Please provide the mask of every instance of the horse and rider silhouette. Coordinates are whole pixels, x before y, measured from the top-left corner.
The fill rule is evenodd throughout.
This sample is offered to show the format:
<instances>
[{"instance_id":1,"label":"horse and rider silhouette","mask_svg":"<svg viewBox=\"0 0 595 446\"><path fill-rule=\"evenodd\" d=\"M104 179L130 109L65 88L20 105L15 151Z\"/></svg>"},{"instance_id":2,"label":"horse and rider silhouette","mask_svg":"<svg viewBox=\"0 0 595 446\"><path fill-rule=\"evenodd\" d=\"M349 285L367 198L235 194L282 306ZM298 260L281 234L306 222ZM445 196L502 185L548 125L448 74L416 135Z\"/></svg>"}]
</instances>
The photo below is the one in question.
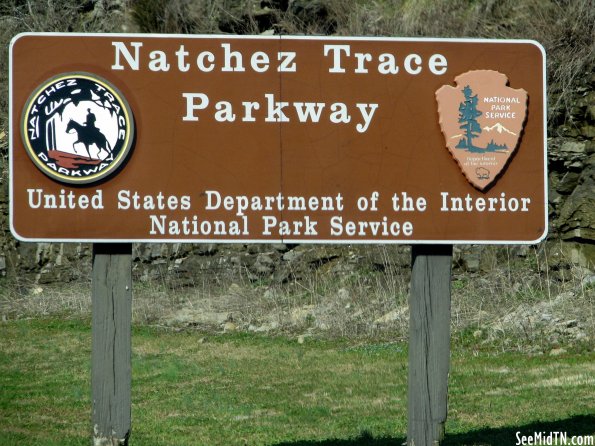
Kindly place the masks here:
<instances>
[{"instance_id":1,"label":"horse and rider silhouette","mask_svg":"<svg viewBox=\"0 0 595 446\"><path fill-rule=\"evenodd\" d=\"M77 140L72 144L76 154L76 149L74 146L78 143L83 143L88 154L88 158L91 159L90 150L90 145L95 144L100 152L103 148L109 155L112 151L112 150L105 136L95 125L96 117L94 113L92 113L90 109L87 109L87 114L85 123L81 124L71 118L69 121L66 128L66 133L72 133L72 129L77 133Z\"/></svg>"}]
</instances>

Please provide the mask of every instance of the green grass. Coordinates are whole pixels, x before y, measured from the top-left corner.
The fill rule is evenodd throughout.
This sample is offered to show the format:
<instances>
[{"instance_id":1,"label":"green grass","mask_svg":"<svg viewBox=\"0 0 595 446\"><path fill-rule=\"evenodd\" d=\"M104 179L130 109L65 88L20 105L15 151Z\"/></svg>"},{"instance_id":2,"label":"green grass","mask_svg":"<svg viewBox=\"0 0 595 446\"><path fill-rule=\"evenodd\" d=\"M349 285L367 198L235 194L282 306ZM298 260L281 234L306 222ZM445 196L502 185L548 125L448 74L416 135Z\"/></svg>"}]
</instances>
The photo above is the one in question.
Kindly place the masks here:
<instances>
[{"instance_id":1,"label":"green grass","mask_svg":"<svg viewBox=\"0 0 595 446\"><path fill-rule=\"evenodd\" d=\"M306 340L303 345L286 338L267 338L236 334L209 336L206 342L199 342L204 334L191 331L178 333L147 328L135 328L133 332L133 425L131 444L152 446L191 445L362 446L401 445L406 435L407 353L406 344L388 343L355 346L343 342ZM595 357L594 353L568 354L556 357L513 354L475 353L457 346L452 355L446 445L497 445L516 444L516 430L525 435L538 431L567 430L569 434L595 434ZM39 319L0 323L0 445L88 445L90 441L90 322L76 320Z\"/></svg>"}]
</instances>

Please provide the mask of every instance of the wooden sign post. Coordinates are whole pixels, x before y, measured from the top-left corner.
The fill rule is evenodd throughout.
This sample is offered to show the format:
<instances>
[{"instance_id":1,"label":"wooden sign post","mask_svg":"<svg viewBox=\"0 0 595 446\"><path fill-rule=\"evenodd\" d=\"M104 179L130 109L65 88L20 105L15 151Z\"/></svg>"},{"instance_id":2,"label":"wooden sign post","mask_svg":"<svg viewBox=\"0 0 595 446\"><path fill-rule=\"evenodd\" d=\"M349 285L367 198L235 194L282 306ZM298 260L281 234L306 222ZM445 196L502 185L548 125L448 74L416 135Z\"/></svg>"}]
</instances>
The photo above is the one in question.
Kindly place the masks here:
<instances>
[{"instance_id":1,"label":"wooden sign post","mask_svg":"<svg viewBox=\"0 0 595 446\"><path fill-rule=\"evenodd\" d=\"M131 323L132 283L132 244L100 244L93 244L92 287L92 351L91 366L93 446L127 446L131 430Z\"/></svg>"},{"instance_id":2,"label":"wooden sign post","mask_svg":"<svg viewBox=\"0 0 595 446\"><path fill-rule=\"evenodd\" d=\"M443 438L447 415L448 381L450 354L450 322L452 245L412 245L412 266L409 305L410 311L409 346L408 405L408 421L407 444L411 446L432 446L440 444Z\"/></svg>"},{"instance_id":3,"label":"wooden sign post","mask_svg":"<svg viewBox=\"0 0 595 446\"><path fill-rule=\"evenodd\" d=\"M545 54L538 42L505 40L171 35L26 33L15 37L10 45L10 229L23 242L93 242L93 423L95 444L125 444L130 433L130 358L131 242L403 244L413 245L412 262L409 393L409 445L437 445L444 434L449 363L450 269L453 244L537 243L545 237L547 229Z\"/></svg>"}]
</instances>

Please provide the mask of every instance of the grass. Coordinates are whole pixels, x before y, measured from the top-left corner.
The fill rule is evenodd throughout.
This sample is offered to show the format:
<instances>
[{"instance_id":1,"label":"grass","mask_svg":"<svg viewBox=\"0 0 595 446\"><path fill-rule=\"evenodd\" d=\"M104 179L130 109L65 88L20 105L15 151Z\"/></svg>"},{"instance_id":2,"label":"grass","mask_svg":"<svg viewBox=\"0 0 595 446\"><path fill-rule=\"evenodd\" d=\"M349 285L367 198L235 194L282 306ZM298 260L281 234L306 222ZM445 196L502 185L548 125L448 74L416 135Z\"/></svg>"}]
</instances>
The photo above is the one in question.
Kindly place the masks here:
<instances>
[{"instance_id":1,"label":"grass","mask_svg":"<svg viewBox=\"0 0 595 446\"><path fill-rule=\"evenodd\" d=\"M133 427L131 443L137 445L234 445L319 446L401 445L406 436L407 360L406 343L354 344L339 340L327 341L306 340L302 345L286 337L269 338L242 334L208 335L194 331L177 332L137 326L133 330ZM510 353L495 355L491 351L475 352L458 346L452 353L446 445L493 445L514 444L517 430L529 435L535 431L561 430L573 435L595 434L595 402L591 396L595 381L595 353L570 354L554 357ZM90 437L90 323L86 320L68 320L49 318L5 322L0 325L0 445L87 445Z\"/></svg>"}]
</instances>

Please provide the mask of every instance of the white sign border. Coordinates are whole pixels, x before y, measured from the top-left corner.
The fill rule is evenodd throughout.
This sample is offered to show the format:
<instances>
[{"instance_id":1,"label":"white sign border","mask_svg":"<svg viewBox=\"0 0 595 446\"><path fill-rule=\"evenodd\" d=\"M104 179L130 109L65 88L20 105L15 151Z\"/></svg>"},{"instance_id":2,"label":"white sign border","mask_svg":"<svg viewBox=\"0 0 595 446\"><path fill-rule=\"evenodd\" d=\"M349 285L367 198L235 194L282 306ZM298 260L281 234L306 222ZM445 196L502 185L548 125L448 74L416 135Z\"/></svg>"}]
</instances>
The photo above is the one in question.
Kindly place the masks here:
<instances>
[{"instance_id":1,"label":"white sign border","mask_svg":"<svg viewBox=\"0 0 595 446\"><path fill-rule=\"evenodd\" d=\"M385 244L438 244L442 245L459 244L484 245L499 245L516 244L527 245L540 243L547 237L549 224L548 217L547 137L547 102L546 79L546 53L544 48L538 41L526 39L493 39L405 37L357 36L302 36L280 35L276 36L248 35L214 35L118 33L72 33L50 32L25 32L17 35L11 40L9 48L9 221L11 234L18 240L24 242L81 243L193 243L266 244L280 243L295 244L372 244L376 245ZM543 127L544 155L543 159L544 179L544 231L537 239L528 241L524 240L420 240L398 239L394 240L364 239L349 240L307 239L234 239L230 240L218 239L178 239L172 238L160 239L122 239L118 238L106 239L78 238L27 238L18 234L14 227L13 190L13 121L14 117L12 93L13 89L13 47L19 39L27 36L56 37L93 37L116 38L215 39L307 40L338 41L376 41L399 42L435 42L495 44L530 44L536 46L542 54L543 92Z\"/></svg>"}]
</instances>

